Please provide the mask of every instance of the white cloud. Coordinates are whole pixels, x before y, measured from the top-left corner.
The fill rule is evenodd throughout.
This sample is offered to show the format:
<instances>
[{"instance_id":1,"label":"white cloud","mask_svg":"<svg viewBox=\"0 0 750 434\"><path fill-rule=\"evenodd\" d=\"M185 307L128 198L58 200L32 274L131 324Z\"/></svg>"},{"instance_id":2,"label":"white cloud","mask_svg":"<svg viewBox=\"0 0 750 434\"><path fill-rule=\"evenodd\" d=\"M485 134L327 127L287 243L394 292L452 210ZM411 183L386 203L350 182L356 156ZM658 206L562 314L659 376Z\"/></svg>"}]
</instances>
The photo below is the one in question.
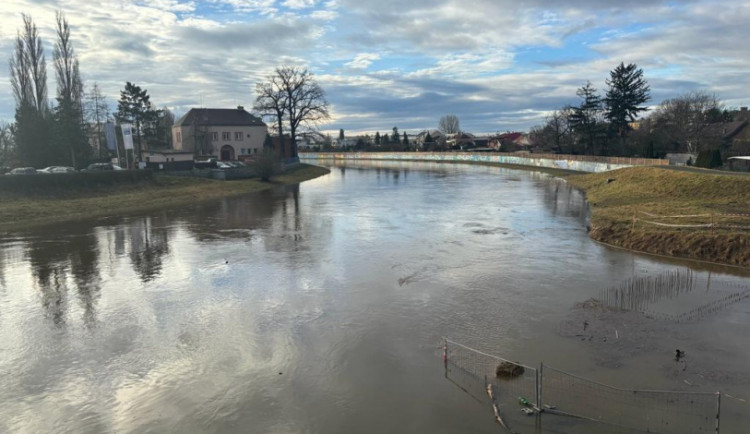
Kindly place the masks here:
<instances>
[{"instance_id":1,"label":"white cloud","mask_svg":"<svg viewBox=\"0 0 750 434\"><path fill-rule=\"evenodd\" d=\"M344 65L348 67L354 69L366 69L375 61L380 59L380 55L376 53L361 53L356 56L353 60Z\"/></svg>"},{"instance_id":2,"label":"white cloud","mask_svg":"<svg viewBox=\"0 0 750 434\"><path fill-rule=\"evenodd\" d=\"M692 0L676 3L654 0L580 0L572 4L549 0L478 0L468 4L462 0L210 0L103 1L94 9L87 0L66 0L61 3L72 26L72 38L87 86L96 81L113 100L127 80L147 88L155 103L183 110L198 104L215 106L252 105L254 84L282 63L310 66L335 105L336 118L329 128L378 129L376 123L403 123L407 128L432 127L446 104L461 117L463 126L483 131L507 129L496 122L530 122L547 111L576 100L575 90L589 79L602 91L608 72L621 61L634 62L643 67L656 103L662 98L697 87L713 92L731 104L747 103L750 91L750 54L733 43L750 38L750 5L726 0ZM54 37L54 3L37 0L8 0L0 10L0 52L9 58L21 12L30 13L39 27L49 61ZM6 66L0 69L0 120L13 120L13 104ZM50 73L50 95L54 95L54 78Z\"/></svg>"}]
</instances>

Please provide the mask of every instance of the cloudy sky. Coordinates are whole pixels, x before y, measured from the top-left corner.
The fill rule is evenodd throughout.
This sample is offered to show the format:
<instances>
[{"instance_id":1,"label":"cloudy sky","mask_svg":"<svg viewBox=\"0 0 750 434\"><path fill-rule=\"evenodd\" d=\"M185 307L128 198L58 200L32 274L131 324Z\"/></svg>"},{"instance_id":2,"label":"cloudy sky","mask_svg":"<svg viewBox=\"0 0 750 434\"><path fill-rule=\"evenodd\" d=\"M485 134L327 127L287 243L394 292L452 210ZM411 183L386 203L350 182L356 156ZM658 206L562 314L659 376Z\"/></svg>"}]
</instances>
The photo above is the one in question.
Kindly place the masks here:
<instances>
[{"instance_id":1,"label":"cloudy sky","mask_svg":"<svg viewBox=\"0 0 750 434\"><path fill-rule=\"evenodd\" d=\"M86 87L97 81L113 105L127 80L147 89L154 103L184 114L190 107L252 107L254 84L268 75L279 64L307 65L325 90L332 107L332 120L320 126L322 130L356 132L388 131L394 126L410 132L436 127L441 114L457 114L464 130L475 132L522 130L541 122L548 111L576 101L575 90L589 80L602 91L609 71L621 61L640 65L653 91L651 104L696 88L715 93L728 106L750 105L750 50L745 47L750 35L750 0L706 0L680 1L632 0L153 0L4 0L0 13L0 56L6 58L0 71L0 121L12 121L14 110L7 63L22 13L30 14L39 27L49 62L52 56L55 10L62 10L68 16ZM49 64L50 94L54 95L54 75Z\"/></svg>"}]
</instances>

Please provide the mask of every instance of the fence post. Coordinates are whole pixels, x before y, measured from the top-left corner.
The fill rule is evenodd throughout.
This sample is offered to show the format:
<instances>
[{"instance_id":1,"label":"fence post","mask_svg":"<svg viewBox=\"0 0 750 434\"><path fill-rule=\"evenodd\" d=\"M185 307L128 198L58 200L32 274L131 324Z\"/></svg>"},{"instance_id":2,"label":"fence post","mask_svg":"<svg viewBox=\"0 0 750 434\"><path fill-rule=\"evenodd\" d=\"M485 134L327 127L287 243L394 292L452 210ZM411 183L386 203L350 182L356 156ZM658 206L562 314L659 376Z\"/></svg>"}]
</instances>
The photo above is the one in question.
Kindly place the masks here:
<instances>
[{"instance_id":1,"label":"fence post","mask_svg":"<svg viewBox=\"0 0 750 434\"><path fill-rule=\"evenodd\" d=\"M721 398L721 393L717 391L717 405L716 426L716 434L719 434L720 430L720 418Z\"/></svg>"},{"instance_id":2,"label":"fence post","mask_svg":"<svg viewBox=\"0 0 750 434\"><path fill-rule=\"evenodd\" d=\"M443 352L442 356L444 364L444 368L446 377L447 379L448 373L448 368L447 370L448 360L448 355L447 338L444 338Z\"/></svg>"},{"instance_id":3,"label":"fence post","mask_svg":"<svg viewBox=\"0 0 750 434\"><path fill-rule=\"evenodd\" d=\"M541 362L539 371L537 372L536 379L537 401L537 407L541 412L542 406L542 393L543 369L544 367L543 362Z\"/></svg>"}]
</instances>

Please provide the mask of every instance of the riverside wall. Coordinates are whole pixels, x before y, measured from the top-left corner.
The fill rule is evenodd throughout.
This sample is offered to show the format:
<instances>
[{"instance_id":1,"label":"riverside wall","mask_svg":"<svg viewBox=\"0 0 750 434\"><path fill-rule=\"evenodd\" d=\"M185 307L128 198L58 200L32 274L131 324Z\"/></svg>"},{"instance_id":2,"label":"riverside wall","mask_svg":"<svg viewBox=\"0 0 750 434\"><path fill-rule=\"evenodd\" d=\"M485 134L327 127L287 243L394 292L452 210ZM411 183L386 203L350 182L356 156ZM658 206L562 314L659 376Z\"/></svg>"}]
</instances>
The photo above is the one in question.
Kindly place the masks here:
<instances>
[{"instance_id":1,"label":"riverside wall","mask_svg":"<svg viewBox=\"0 0 750 434\"><path fill-rule=\"evenodd\" d=\"M593 173L602 172L624 168L638 166L668 165L670 161L661 159L628 158L622 157L605 157L555 154L526 154L522 155L514 154L492 153L449 152L323 152L318 153L299 153L300 160L376 160L405 161L473 162L495 163L524 166L560 169Z\"/></svg>"}]
</instances>

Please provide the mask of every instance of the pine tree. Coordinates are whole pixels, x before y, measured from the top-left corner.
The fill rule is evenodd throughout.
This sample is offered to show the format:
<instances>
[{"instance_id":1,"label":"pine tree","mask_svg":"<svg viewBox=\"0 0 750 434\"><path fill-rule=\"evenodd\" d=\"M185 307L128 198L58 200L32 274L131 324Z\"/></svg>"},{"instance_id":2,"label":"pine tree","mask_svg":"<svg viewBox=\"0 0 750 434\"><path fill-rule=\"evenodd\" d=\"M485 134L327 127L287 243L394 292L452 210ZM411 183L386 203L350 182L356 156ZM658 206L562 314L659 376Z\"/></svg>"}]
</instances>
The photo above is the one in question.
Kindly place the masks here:
<instances>
[{"instance_id":1,"label":"pine tree","mask_svg":"<svg viewBox=\"0 0 750 434\"><path fill-rule=\"evenodd\" d=\"M150 131L158 119L158 111L154 109L150 101L150 97L146 89L142 89L138 86L130 82L126 82L125 89L121 91L121 97L118 103L118 110L115 116L118 121L122 123L132 123L135 129L136 147L136 152L142 162L142 146L141 137L145 131Z\"/></svg>"},{"instance_id":2,"label":"pine tree","mask_svg":"<svg viewBox=\"0 0 750 434\"><path fill-rule=\"evenodd\" d=\"M601 97L597 93L597 91L589 81L583 87L579 88L576 94L581 100L580 105L572 107L573 112L569 120L570 126L579 136L579 140L584 142L585 149L585 153L590 154L594 152L595 143L598 136L600 126L599 123L601 117L602 107Z\"/></svg>"},{"instance_id":3,"label":"pine tree","mask_svg":"<svg viewBox=\"0 0 750 434\"><path fill-rule=\"evenodd\" d=\"M381 143L381 136L379 132L376 132L375 137L375 143L376 145L380 145Z\"/></svg>"},{"instance_id":4,"label":"pine tree","mask_svg":"<svg viewBox=\"0 0 750 434\"><path fill-rule=\"evenodd\" d=\"M625 65L622 63L610 72L610 77L606 82L608 88L604 102L606 106L605 116L620 137L623 137L630 128L629 124L635 120L638 113L648 109L641 105L650 100L650 89L646 81L643 77L643 70L632 64Z\"/></svg>"}]
</instances>

